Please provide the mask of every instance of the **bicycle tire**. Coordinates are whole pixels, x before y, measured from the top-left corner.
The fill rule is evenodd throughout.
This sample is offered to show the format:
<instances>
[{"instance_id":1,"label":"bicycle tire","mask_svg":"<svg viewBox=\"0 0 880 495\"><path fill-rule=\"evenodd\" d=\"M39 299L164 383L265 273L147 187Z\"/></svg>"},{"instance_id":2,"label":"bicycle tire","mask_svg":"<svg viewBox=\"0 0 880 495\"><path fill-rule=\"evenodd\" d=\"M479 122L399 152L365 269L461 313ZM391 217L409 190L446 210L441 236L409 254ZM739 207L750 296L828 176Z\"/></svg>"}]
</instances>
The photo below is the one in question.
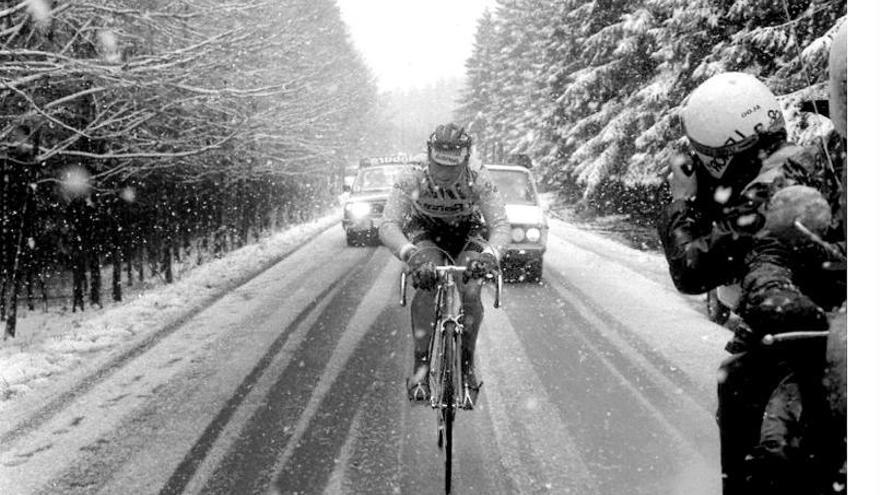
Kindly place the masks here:
<instances>
[{"instance_id":1,"label":"bicycle tire","mask_svg":"<svg viewBox=\"0 0 880 495\"><path fill-rule=\"evenodd\" d=\"M443 415L445 458L445 490L447 494L451 493L452 477L452 462L453 430L456 406L456 389L455 385L456 379L456 362L458 357L456 351L456 336L454 328L445 328L443 341L444 347L442 381L442 405L441 414Z\"/></svg>"},{"instance_id":2,"label":"bicycle tire","mask_svg":"<svg viewBox=\"0 0 880 495\"><path fill-rule=\"evenodd\" d=\"M445 439L445 494L451 494L452 478L452 463L453 427L455 412L454 407L448 407L444 413L446 415L445 424L446 428Z\"/></svg>"}]
</instances>

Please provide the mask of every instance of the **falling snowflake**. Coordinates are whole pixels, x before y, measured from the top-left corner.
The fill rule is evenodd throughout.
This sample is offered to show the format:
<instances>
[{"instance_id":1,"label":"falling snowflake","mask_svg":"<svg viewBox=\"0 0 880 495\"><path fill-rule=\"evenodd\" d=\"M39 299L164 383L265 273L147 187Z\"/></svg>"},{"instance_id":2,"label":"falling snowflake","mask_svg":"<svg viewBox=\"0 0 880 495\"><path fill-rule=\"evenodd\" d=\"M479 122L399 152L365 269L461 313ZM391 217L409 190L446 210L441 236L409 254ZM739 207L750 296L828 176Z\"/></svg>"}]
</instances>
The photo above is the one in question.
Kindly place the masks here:
<instances>
[{"instance_id":1,"label":"falling snowflake","mask_svg":"<svg viewBox=\"0 0 880 495\"><path fill-rule=\"evenodd\" d=\"M729 200L732 194L732 188L728 187L720 186L715 190L714 197L715 202L719 204L726 204Z\"/></svg>"},{"instance_id":2,"label":"falling snowflake","mask_svg":"<svg viewBox=\"0 0 880 495\"><path fill-rule=\"evenodd\" d=\"M89 192L91 185L91 176L87 170L79 166L72 166L65 169L61 172L60 179L61 190L65 196L72 198L84 196Z\"/></svg>"},{"instance_id":3,"label":"falling snowflake","mask_svg":"<svg viewBox=\"0 0 880 495\"><path fill-rule=\"evenodd\" d=\"M27 10L34 22L41 28L48 27L51 21L51 12L52 10L48 2L44 0L27 0Z\"/></svg>"},{"instance_id":4,"label":"falling snowflake","mask_svg":"<svg viewBox=\"0 0 880 495\"><path fill-rule=\"evenodd\" d=\"M121 56L116 35L108 30L104 30L98 33L98 39L99 47L106 61L110 63L119 63L121 60Z\"/></svg>"},{"instance_id":5,"label":"falling snowflake","mask_svg":"<svg viewBox=\"0 0 880 495\"><path fill-rule=\"evenodd\" d=\"M135 191L133 187L129 186L124 188L120 192L120 198L129 203L133 203L135 201L136 197Z\"/></svg>"}]
</instances>

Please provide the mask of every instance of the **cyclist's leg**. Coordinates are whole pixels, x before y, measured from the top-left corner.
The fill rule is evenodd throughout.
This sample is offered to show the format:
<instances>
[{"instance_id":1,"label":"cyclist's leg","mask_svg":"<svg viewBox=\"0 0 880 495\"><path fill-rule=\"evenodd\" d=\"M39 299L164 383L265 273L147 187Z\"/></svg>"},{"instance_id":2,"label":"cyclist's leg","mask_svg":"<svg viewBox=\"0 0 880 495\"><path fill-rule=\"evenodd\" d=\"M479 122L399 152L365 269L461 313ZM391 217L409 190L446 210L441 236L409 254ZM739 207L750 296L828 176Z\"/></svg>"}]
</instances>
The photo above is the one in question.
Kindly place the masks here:
<instances>
[{"instance_id":1,"label":"cyclist's leg","mask_svg":"<svg viewBox=\"0 0 880 495\"><path fill-rule=\"evenodd\" d=\"M483 317L484 310L481 297L481 292L482 284L480 280L472 280L467 283L460 283L460 289L462 300L462 306L464 314L464 327L463 346L466 353L472 353L475 348L478 333ZM476 257L478 253L474 251L468 250L462 252L457 260L457 264L464 266L472 259Z\"/></svg>"},{"instance_id":2,"label":"cyclist's leg","mask_svg":"<svg viewBox=\"0 0 880 495\"><path fill-rule=\"evenodd\" d=\"M476 343L484 312L481 296L482 285L480 280L472 280L467 283L460 283L460 289L464 319L463 320L462 351L462 370L466 388L466 404L472 406L476 403L477 394L482 383L476 375L475 354ZM457 265L466 265L469 260L477 256L478 252L467 248L459 254Z\"/></svg>"},{"instance_id":3,"label":"cyclist's leg","mask_svg":"<svg viewBox=\"0 0 880 495\"><path fill-rule=\"evenodd\" d=\"M416 289L411 305L411 324L412 328L414 357L413 366L413 374L408 383L411 399L419 401L429 399L428 378L429 362L430 358L429 351L430 341L433 333L434 305L434 297L437 290L428 290ZM424 249L436 265L444 265L444 258L442 253L432 241L423 240L415 243L420 249Z\"/></svg>"}]
</instances>

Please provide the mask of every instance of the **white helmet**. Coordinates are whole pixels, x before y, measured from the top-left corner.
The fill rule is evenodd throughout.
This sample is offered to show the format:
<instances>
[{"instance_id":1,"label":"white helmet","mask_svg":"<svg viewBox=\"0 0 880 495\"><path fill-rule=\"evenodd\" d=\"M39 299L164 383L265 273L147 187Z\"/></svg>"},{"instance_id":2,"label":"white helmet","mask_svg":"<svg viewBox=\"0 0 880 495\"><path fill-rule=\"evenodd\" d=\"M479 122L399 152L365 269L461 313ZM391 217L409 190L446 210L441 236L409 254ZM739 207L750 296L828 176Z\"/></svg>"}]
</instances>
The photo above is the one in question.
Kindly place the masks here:
<instances>
[{"instance_id":1,"label":"white helmet","mask_svg":"<svg viewBox=\"0 0 880 495\"><path fill-rule=\"evenodd\" d=\"M715 178L722 178L735 155L751 149L758 143L758 134L783 130L785 125L780 105L768 87L752 75L738 72L727 72L713 76L698 86L685 101L681 115L685 133L707 171Z\"/></svg>"},{"instance_id":2,"label":"white helmet","mask_svg":"<svg viewBox=\"0 0 880 495\"><path fill-rule=\"evenodd\" d=\"M829 98L830 116L837 131L845 138L847 134L847 24L845 20L839 29L832 42L829 55Z\"/></svg>"}]
</instances>

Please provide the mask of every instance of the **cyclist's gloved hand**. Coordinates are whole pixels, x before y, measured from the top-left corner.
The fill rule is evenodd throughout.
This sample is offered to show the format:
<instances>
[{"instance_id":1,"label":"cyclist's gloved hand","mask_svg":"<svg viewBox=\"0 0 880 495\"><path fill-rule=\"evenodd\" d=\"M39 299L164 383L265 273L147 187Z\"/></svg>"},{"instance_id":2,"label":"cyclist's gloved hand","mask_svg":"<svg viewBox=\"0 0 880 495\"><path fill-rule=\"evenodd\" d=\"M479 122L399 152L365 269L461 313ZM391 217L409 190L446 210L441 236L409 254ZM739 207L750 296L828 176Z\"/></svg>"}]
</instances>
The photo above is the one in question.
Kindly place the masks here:
<instances>
[{"instance_id":1,"label":"cyclist's gloved hand","mask_svg":"<svg viewBox=\"0 0 880 495\"><path fill-rule=\"evenodd\" d=\"M790 331L816 331L828 329L828 322L825 312L808 297L793 288L773 288L749 298L746 302L743 313L744 320L752 327L762 333L776 333Z\"/></svg>"},{"instance_id":2,"label":"cyclist's gloved hand","mask_svg":"<svg viewBox=\"0 0 880 495\"><path fill-rule=\"evenodd\" d=\"M485 277L489 273L498 265L497 261L494 255L489 252L482 252L475 257L470 259L467 264L466 270L463 275L463 279L465 283L472 279L477 279Z\"/></svg>"},{"instance_id":3,"label":"cyclist's gloved hand","mask_svg":"<svg viewBox=\"0 0 880 495\"><path fill-rule=\"evenodd\" d=\"M429 290L434 288L438 281L435 269L435 265L426 251L416 249L408 256L406 260L408 267L407 271L411 277L413 288L420 289Z\"/></svg>"}]
</instances>

